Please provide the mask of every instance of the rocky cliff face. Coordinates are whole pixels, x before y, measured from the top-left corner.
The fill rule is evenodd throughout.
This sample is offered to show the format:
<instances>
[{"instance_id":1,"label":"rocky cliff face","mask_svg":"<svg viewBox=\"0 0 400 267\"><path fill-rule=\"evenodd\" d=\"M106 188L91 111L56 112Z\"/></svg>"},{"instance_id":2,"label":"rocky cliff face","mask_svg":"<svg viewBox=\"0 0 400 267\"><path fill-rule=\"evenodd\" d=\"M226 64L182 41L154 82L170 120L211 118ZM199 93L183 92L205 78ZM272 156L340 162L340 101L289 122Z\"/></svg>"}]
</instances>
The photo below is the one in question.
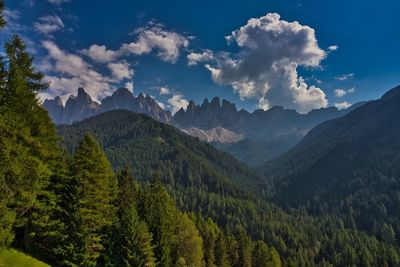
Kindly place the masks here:
<instances>
[{"instance_id":1,"label":"rocky cliff face","mask_svg":"<svg viewBox=\"0 0 400 267\"><path fill-rule=\"evenodd\" d=\"M125 88L118 89L114 94L104 99L99 103L93 101L83 88L79 88L77 96L70 96L64 107L60 97L57 97L52 100L46 100L43 105L48 111L50 116L56 124L70 124L76 121L80 121L84 119L98 114L104 112L112 110L123 109L145 114L162 122L170 122L172 118L171 113L162 109L152 97L141 94L137 97L134 97L132 93Z\"/></svg>"},{"instance_id":2,"label":"rocky cliff face","mask_svg":"<svg viewBox=\"0 0 400 267\"><path fill-rule=\"evenodd\" d=\"M55 124L61 124L63 123L64 109L64 105L61 98L59 97L57 97L51 100L45 100L43 105L46 110L48 110L48 112L51 118Z\"/></svg>"},{"instance_id":3,"label":"rocky cliff face","mask_svg":"<svg viewBox=\"0 0 400 267\"><path fill-rule=\"evenodd\" d=\"M100 107L100 104L92 100L90 96L87 94L83 88L79 88L77 96L70 96L65 105L63 117L63 124L70 124L75 121L79 121L97 114Z\"/></svg>"},{"instance_id":4,"label":"rocky cliff face","mask_svg":"<svg viewBox=\"0 0 400 267\"><path fill-rule=\"evenodd\" d=\"M196 137L200 140L213 143L213 142L223 144L229 144L238 142L242 140L243 140L243 136L234 132L228 130L221 127L218 127L207 130L203 130L198 128L192 127L193 128L183 129L182 131L194 137Z\"/></svg>"}]
</instances>

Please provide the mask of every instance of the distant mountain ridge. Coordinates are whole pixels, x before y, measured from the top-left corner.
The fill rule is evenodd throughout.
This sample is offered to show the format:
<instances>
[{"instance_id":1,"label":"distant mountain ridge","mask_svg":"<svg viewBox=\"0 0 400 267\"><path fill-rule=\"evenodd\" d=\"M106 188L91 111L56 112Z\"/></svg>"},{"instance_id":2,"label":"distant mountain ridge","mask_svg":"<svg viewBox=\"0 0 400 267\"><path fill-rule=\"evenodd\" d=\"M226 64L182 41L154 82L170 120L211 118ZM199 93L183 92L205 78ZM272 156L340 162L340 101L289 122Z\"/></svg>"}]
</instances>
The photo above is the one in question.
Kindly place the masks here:
<instances>
[{"instance_id":1,"label":"distant mountain ridge","mask_svg":"<svg viewBox=\"0 0 400 267\"><path fill-rule=\"evenodd\" d=\"M366 102L361 102L354 105L347 109L340 110L335 107L324 108L313 110L306 114L301 114L296 111L277 106L267 110L258 109L251 113L243 109L238 111L235 105L225 99L221 101L219 97L215 97L210 101L206 98L201 105L197 105L194 101L190 101L186 110L182 108L173 116L172 123L192 135L199 138L213 143L220 149L231 154L251 166L256 166L285 152L295 145L314 127L320 123L343 116L352 110L364 104ZM230 136L240 136L241 138L231 139L231 142L222 142L219 140L230 140ZM219 129L220 135L211 135L210 132L214 133ZM190 132L186 129L192 129ZM223 133L220 128L224 129Z\"/></svg>"},{"instance_id":2,"label":"distant mountain ridge","mask_svg":"<svg viewBox=\"0 0 400 267\"><path fill-rule=\"evenodd\" d=\"M324 108L313 110L306 114L301 114L296 111L277 106L267 110L258 109L251 113L243 109L238 111L235 104L224 99L221 101L219 97L215 97L210 101L206 98L200 106L191 100L186 109L181 108L173 117L170 111L164 111L152 97L140 93L136 98L128 89L122 88L117 90L112 95L105 98L99 103L93 101L83 88L79 88L77 96L70 96L64 107L60 97L44 101L44 106L48 111L50 116L56 124L71 124L76 121L81 121L85 119L104 112L114 110L127 110L148 115L158 121L174 125L186 133L203 141L212 143L220 149L231 154L238 159L252 166L256 166L285 152L295 145L315 126L322 122L340 117L364 103L356 104L345 110L339 110L335 107Z\"/></svg>"},{"instance_id":3,"label":"distant mountain ridge","mask_svg":"<svg viewBox=\"0 0 400 267\"><path fill-rule=\"evenodd\" d=\"M70 96L64 107L61 97L57 97L52 100L45 100L43 105L48 111L50 116L55 124L70 124L76 121L80 121L106 111L121 109L126 110L133 111L137 113L142 113L162 122L170 122L172 118L170 111L164 111L157 103L154 99L147 95L145 96L141 92L136 98L127 88L120 88L112 95L105 98L99 103L95 101L85 92L84 88L79 88L77 96Z\"/></svg>"},{"instance_id":4,"label":"distant mountain ridge","mask_svg":"<svg viewBox=\"0 0 400 267\"><path fill-rule=\"evenodd\" d=\"M339 110L335 107L324 108L313 110L305 114L301 114L294 110L284 108L280 106L275 106L268 110L258 109L251 113L243 109L238 111L235 104L223 99L221 103L220 97L214 97L211 102L206 98L201 105L197 105L192 99L186 109L181 108L173 117L172 123L180 128L184 129L194 127L205 130L221 127L240 134L244 134L248 138L268 138L280 136L286 134L297 134L302 136L317 124L323 121L335 118L342 116L361 104L356 104L347 109Z\"/></svg>"}]
</instances>

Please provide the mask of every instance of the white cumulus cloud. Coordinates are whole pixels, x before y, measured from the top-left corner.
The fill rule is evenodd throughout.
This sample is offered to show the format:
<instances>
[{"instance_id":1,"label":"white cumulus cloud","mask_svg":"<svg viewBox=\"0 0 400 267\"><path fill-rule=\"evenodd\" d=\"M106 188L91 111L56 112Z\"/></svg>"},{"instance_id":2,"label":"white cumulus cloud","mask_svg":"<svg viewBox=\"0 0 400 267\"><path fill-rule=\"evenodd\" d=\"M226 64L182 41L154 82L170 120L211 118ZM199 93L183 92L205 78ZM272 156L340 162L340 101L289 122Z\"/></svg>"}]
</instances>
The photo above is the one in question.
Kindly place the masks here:
<instances>
[{"instance_id":1,"label":"white cumulus cloud","mask_svg":"<svg viewBox=\"0 0 400 267\"><path fill-rule=\"evenodd\" d=\"M280 105L288 108L292 108L304 113L314 109L327 106L328 102L324 91L313 85L308 85L304 79L298 75L298 66L320 68L320 63L328 54L318 46L314 29L296 22L283 21L277 13L270 13L262 17L250 19L247 24L234 31L226 38L229 43L236 43L239 49L238 53L221 53L212 63L205 65L210 71L213 79L216 83L231 85L236 93L243 99L253 98L258 99L260 108L267 109L275 105Z\"/></svg>"}]
</instances>

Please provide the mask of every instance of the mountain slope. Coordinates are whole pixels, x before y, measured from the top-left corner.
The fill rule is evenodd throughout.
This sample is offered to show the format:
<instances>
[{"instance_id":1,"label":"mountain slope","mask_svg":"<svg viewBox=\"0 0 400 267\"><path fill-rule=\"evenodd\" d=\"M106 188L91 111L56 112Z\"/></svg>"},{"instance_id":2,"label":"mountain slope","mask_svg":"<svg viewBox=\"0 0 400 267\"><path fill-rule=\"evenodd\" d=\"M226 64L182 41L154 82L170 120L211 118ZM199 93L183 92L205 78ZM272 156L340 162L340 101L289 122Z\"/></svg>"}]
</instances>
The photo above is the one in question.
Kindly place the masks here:
<instances>
[{"instance_id":1,"label":"mountain slope","mask_svg":"<svg viewBox=\"0 0 400 267\"><path fill-rule=\"evenodd\" d=\"M239 163L231 156L217 150L210 145L202 142L181 132L172 126L160 123L147 116L127 111L119 110L104 113L73 125L60 127L59 131L69 151L73 151L82 136L87 132L93 133L105 150L111 162L116 169L121 168L126 164L130 166L139 180L149 177L149 171L172 167L173 172L164 178L171 184L206 185L215 189L218 194L220 185L233 183L245 189L259 192L259 188L263 185L263 179L257 175L243 164ZM181 180L172 180L177 178Z\"/></svg>"},{"instance_id":2,"label":"mountain slope","mask_svg":"<svg viewBox=\"0 0 400 267\"><path fill-rule=\"evenodd\" d=\"M281 157L267 163L264 167L264 172L275 180L278 192L276 198L281 202L294 206L304 206L314 213L336 212L346 218L348 224L374 234L383 239L389 239L394 243L394 236L400 236L400 220L398 219L400 198L400 87L391 90L378 100L370 102L352 111L344 117L322 123L313 129L297 146Z\"/></svg>"},{"instance_id":3,"label":"mountain slope","mask_svg":"<svg viewBox=\"0 0 400 267\"><path fill-rule=\"evenodd\" d=\"M160 123L145 115L136 114L128 111L110 111L68 126L61 126L58 130L68 150L73 151L80 138L88 131L96 136L115 168L130 165L137 179L145 183L153 170L159 170L165 184L181 210L196 212L206 217L210 217L229 232L245 229L253 238L265 240L269 245L276 247L283 259L283 266L325 266L329 262L335 266L358 265L367 253L370 257L367 262L375 265L379 262L396 262L396 253L388 254L393 247L368 236L360 232L344 228L335 217L313 218L300 211L285 212L274 204L263 201L268 189L262 179L232 157L215 149L211 146L187 135L172 126ZM347 238L335 238L342 235Z\"/></svg>"}]
</instances>

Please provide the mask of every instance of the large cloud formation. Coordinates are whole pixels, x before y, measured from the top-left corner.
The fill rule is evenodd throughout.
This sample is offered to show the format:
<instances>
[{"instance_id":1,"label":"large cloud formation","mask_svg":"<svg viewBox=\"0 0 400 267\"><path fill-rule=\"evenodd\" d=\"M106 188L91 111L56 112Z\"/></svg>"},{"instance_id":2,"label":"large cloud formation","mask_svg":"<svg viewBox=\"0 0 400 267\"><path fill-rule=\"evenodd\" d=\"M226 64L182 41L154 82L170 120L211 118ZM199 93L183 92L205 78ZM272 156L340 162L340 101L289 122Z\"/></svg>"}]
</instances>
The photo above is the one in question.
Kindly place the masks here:
<instances>
[{"instance_id":1,"label":"large cloud formation","mask_svg":"<svg viewBox=\"0 0 400 267\"><path fill-rule=\"evenodd\" d=\"M314 30L308 26L301 25L297 22L288 22L281 19L278 13L270 13L262 17L250 19L246 24L226 37L228 43L236 43L239 49L237 53L220 53L219 57L214 57L213 63L205 66L210 70L213 80L218 83L231 85L242 99L254 98L259 100L259 107L265 109L275 105L280 105L288 108L292 108L304 113L314 109L327 106L328 102L325 94L321 89L314 86L309 86L302 77L299 77L297 70L299 66L308 67L319 67L322 60L326 57L327 53L319 47Z\"/></svg>"}]
</instances>

